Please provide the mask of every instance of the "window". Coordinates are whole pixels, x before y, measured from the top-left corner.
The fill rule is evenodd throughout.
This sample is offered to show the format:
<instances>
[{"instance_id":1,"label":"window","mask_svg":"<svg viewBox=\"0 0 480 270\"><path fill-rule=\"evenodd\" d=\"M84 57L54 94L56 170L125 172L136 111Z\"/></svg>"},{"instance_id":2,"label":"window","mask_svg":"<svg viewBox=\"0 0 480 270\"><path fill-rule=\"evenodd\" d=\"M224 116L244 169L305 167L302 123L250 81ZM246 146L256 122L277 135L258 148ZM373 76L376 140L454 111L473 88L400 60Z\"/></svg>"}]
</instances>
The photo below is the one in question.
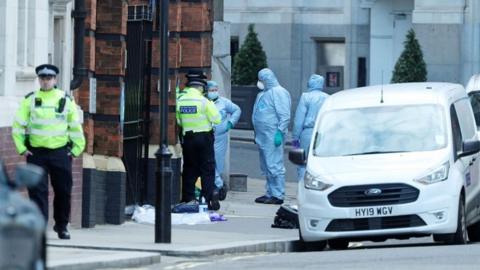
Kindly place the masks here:
<instances>
[{"instance_id":1,"label":"window","mask_svg":"<svg viewBox=\"0 0 480 270\"><path fill-rule=\"evenodd\" d=\"M314 155L320 157L343 156L366 154L375 154L401 152L433 151L444 148L447 144L444 111L439 105L424 105L372 107L345 109L329 111L323 114L316 131L314 146Z\"/></svg>"},{"instance_id":2,"label":"window","mask_svg":"<svg viewBox=\"0 0 480 270\"><path fill-rule=\"evenodd\" d=\"M342 90L344 87L344 68L346 61L345 39L341 38L325 39L321 38L315 39L316 59L316 73L325 77L325 89L327 93L333 93Z\"/></svg>"},{"instance_id":3,"label":"window","mask_svg":"<svg viewBox=\"0 0 480 270\"><path fill-rule=\"evenodd\" d=\"M478 91L476 91L469 94L470 100L471 105L473 110L474 115L477 128L477 130L480 130L480 92Z\"/></svg>"},{"instance_id":4,"label":"window","mask_svg":"<svg viewBox=\"0 0 480 270\"><path fill-rule=\"evenodd\" d=\"M458 154L461 152L462 148L462 136L460 128L460 126L455 108L452 104L450 110L451 125L452 131L452 136L454 151L454 160L458 160Z\"/></svg>"},{"instance_id":5,"label":"window","mask_svg":"<svg viewBox=\"0 0 480 270\"><path fill-rule=\"evenodd\" d=\"M471 110L471 106L469 100L465 98L458 101L454 104L455 108L458 118L463 141L467 140L474 139L476 131L474 120L471 116L473 115L472 111Z\"/></svg>"},{"instance_id":6,"label":"window","mask_svg":"<svg viewBox=\"0 0 480 270\"><path fill-rule=\"evenodd\" d=\"M233 68L234 62L234 58L237 53L238 53L239 49L239 38L237 37L231 37L230 46L231 63L231 67Z\"/></svg>"},{"instance_id":7,"label":"window","mask_svg":"<svg viewBox=\"0 0 480 270\"><path fill-rule=\"evenodd\" d=\"M366 77L367 73L366 68L366 58L364 57L360 57L358 58L357 75L357 87L362 87L366 86Z\"/></svg>"},{"instance_id":8,"label":"window","mask_svg":"<svg viewBox=\"0 0 480 270\"><path fill-rule=\"evenodd\" d=\"M27 9L27 0L18 0L18 6L17 29L17 66L25 66L26 60L26 55L27 35L28 37L27 28L27 13L26 15Z\"/></svg>"},{"instance_id":9,"label":"window","mask_svg":"<svg viewBox=\"0 0 480 270\"><path fill-rule=\"evenodd\" d=\"M35 28L35 0L19 0L18 3L17 30L17 65L20 67L34 66L34 50Z\"/></svg>"}]
</instances>

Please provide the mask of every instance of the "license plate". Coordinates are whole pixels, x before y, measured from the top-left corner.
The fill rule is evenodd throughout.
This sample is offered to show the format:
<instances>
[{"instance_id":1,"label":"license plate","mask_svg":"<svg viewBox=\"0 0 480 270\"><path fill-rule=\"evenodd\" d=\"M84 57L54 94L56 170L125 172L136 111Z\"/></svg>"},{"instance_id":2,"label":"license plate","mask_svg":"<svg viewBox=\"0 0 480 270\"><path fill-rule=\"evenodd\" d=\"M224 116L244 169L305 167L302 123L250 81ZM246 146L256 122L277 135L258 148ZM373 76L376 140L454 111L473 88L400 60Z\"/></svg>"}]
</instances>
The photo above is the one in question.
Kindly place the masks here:
<instances>
[{"instance_id":1,"label":"license plate","mask_svg":"<svg viewBox=\"0 0 480 270\"><path fill-rule=\"evenodd\" d=\"M351 216L354 217L373 217L390 216L394 214L394 210L393 206L377 206L375 207L369 207L355 208L351 209Z\"/></svg>"}]
</instances>

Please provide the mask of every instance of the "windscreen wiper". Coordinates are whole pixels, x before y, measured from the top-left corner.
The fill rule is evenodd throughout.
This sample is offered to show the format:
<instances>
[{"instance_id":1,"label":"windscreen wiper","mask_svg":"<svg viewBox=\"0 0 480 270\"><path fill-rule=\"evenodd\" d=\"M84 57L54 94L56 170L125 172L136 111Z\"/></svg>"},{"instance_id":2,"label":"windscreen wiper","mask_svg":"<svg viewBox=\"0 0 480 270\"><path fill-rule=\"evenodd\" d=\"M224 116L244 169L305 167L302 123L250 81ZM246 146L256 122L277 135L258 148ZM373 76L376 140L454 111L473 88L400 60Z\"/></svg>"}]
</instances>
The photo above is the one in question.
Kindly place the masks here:
<instances>
[{"instance_id":1,"label":"windscreen wiper","mask_svg":"<svg viewBox=\"0 0 480 270\"><path fill-rule=\"evenodd\" d=\"M372 151L368 152L363 152L359 153L349 154L343 155L346 156L363 155L376 154L394 153L396 153L407 152L405 151Z\"/></svg>"}]
</instances>

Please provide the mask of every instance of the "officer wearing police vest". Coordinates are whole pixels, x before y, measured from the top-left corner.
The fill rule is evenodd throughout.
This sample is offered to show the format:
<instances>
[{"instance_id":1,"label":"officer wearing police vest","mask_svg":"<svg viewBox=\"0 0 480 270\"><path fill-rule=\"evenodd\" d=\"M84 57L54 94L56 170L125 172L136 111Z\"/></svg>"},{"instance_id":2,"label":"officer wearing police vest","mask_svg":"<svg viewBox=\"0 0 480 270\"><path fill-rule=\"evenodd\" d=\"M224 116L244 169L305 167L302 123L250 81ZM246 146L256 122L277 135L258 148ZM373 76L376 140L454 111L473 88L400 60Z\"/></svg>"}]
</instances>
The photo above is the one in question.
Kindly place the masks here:
<instances>
[{"instance_id":1,"label":"officer wearing police vest","mask_svg":"<svg viewBox=\"0 0 480 270\"><path fill-rule=\"evenodd\" d=\"M202 196L204 196L210 210L218 210L220 207L218 190L216 190L214 182L215 174L214 139L213 125L221 123L221 117L214 103L205 97L207 82L207 77L200 71L192 70L186 75L187 83L182 95L177 99L176 110L176 117L178 125L181 127L183 138L182 148L184 161L182 177L183 178L182 199L183 202L188 202L195 199L195 183L197 178L201 176L202 192Z\"/></svg>"},{"instance_id":2,"label":"officer wearing police vest","mask_svg":"<svg viewBox=\"0 0 480 270\"><path fill-rule=\"evenodd\" d=\"M67 229L70 214L72 183L72 158L80 156L85 146L85 141L76 104L73 99L63 91L56 88L56 75L60 72L56 66L48 64L37 66L36 71L40 86L39 90L29 93L21 102L12 127L12 137L18 153L26 157L27 162L40 166L49 174L54 193L53 207L55 224L54 228L60 239L70 239L70 235ZM42 181L35 187L29 188L28 192L31 199L38 205L46 220L48 220L48 178L46 174Z\"/></svg>"}]
</instances>

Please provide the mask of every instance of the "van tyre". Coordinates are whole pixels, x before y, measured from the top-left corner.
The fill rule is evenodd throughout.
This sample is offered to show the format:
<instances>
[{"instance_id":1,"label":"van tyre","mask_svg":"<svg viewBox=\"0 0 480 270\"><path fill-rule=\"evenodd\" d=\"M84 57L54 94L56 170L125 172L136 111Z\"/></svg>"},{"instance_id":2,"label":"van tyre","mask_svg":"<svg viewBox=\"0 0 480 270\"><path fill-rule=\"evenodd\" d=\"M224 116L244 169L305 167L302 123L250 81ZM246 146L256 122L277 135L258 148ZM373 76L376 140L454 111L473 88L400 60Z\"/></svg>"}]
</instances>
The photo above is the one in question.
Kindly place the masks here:
<instances>
[{"instance_id":1,"label":"van tyre","mask_svg":"<svg viewBox=\"0 0 480 270\"><path fill-rule=\"evenodd\" d=\"M480 221L472 225L467 228L469 240L475 242L480 242Z\"/></svg>"},{"instance_id":2,"label":"van tyre","mask_svg":"<svg viewBox=\"0 0 480 270\"><path fill-rule=\"evenodd\" d=\"M460 197L458 213L457 218L457 229L455 233L451 234L441 234L433 235L434 241L439 242L443 242L447 244L466 244L468 241L468 235L466 223L466 215L464 197L463 193Z\"/></svg>"},{"instance_id":3,"label":"van tyre","mask_svg":"<svg viewBox=\"0 0 480 270\"><path fill-rule=\"evenodd\" d=\"M330 239L332 240L328 240L328 244L331 249L339 250L343 250L347 249L349 245L349 241L342 239Z\"/></svg>"},{"instance_id":4,"label":"van tyre","mask_svg":"<svg viewBox=\"0 0 480 270\"><path fill-rule=\"evenodd\" d=\"M307 242L303 240L300 229L299 228L299 233L298 250L301 251L322 251L326 248L327 244L327 241L319 241Z\"/></svg>"}]
</instances>

